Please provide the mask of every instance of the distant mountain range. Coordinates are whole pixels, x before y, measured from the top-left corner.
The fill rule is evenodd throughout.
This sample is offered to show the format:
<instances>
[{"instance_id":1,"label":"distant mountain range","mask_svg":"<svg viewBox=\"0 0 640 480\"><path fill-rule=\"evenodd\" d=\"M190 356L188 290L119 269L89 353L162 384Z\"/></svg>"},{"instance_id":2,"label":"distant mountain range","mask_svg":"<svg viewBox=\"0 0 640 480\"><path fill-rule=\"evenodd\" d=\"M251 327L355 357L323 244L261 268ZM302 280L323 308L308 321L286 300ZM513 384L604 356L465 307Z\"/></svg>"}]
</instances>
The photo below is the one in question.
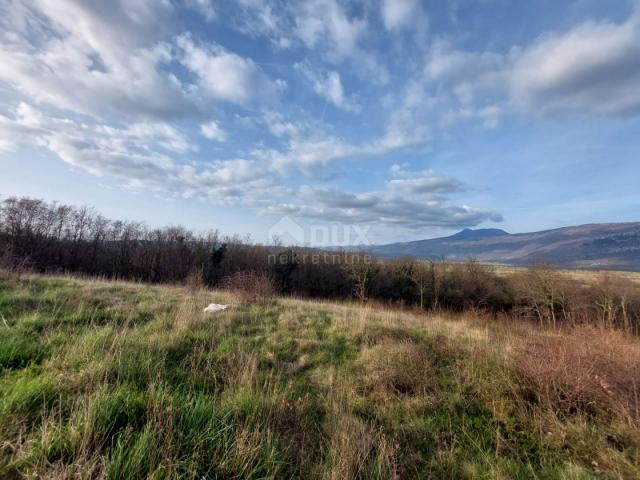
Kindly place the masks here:
<instances>
[{"instance_id":1,"label":"distant mountain range","mask_svg":"<svg viewBox=\"0 0 640 480\"><path fill-rule=\"evenodd\" d=\"M423 259L437 259L444 258L455 261L465 260L471 257L480 261L516 265L524 265L544 261L568 268L601 269L610 269L640 271L640 222L632 223L591 224L529 233L511 234L499 229L466 229L449 237L374 246L370 248L373 254L383 258L391 258L407 256Z\"/></svg>"}]
</instances>

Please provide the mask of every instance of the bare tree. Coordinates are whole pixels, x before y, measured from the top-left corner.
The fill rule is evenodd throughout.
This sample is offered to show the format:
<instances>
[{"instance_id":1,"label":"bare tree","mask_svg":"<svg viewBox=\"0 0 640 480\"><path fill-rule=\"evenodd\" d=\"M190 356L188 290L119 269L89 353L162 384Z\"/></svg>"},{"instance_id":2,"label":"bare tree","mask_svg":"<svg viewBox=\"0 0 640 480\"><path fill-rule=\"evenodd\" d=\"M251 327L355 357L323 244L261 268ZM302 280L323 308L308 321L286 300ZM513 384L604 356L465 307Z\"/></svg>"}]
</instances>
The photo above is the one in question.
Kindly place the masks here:
<instances>
[{"instance_id":1,"label":"bare tree","mask_svg":"<svg viewBox=\"0 0 640 480\"><path fill-rule=\"evenodd\" d=\"M377 271L376 267L371 261L361 258L359 254L353 254L346 257L345 271L353 283L353 288L354 294L362 303L368 300L371 283Z\"/></svg>"}]
</instances>

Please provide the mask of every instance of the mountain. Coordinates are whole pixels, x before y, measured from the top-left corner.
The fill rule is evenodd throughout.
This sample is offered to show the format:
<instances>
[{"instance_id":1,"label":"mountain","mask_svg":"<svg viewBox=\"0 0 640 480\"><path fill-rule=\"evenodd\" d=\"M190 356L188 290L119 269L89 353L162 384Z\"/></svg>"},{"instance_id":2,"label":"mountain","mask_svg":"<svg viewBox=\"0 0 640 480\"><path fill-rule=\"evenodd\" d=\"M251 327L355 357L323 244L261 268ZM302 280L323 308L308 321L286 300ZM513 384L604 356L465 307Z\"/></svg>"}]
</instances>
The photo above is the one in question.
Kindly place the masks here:
<instances>
[{"instance_id":1,"label":"mountain","mask_svg":"<svg viewBox=\"0 0 640 480\"><path fill-rule=\"evenodd\" d=\"M508 235L506 231L499 229L479 229L475 230L467 228L451 236L446 238L459 240L466 239L475 239Z\"/></svg>"},{"instance_id":2,"label":"mountain","mask_svg":"<svg viewBox=\"0 0 640 480\"><path fill-rule=\"evenodd\" d=\"M439 259L444 257L450 260L459 261L472 257L481 261L517 265L525 265L541 261L548 261L560 266L569 268L609 269L640 271L640 222L629 223L590 224L529 233L510 234L500 229L466 229L451 236L424 240L373 246L371 250L375 255L384 258L408 256L424 259Z\"/></svg>"}]
</instances>

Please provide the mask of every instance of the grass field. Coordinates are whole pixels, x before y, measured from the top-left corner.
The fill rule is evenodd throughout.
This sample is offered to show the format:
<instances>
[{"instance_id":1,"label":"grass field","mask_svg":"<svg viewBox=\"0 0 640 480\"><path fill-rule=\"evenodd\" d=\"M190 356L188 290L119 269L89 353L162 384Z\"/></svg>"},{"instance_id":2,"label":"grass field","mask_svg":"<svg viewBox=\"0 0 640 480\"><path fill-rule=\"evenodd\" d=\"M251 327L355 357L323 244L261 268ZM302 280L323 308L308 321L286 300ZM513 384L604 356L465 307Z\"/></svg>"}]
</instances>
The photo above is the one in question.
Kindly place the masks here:
<instances>
[{"instance_id":1,"label":"grass field","mask_svg":"<svg viewBox=\"0 0 640 480\"><path fill-rule=\"evenodd\" d=\"M0 478L315 478L320 479L393 478L640 478L640 341L614 332L587 328L554 333L516 322L395 311L376 306L279 299L251 305L230 293L171 287L53 277L27 276L0 280ZM233 304L226 312L207 315L201 309L212 302Z\"/></svg>"},{"instance_id":2,"label":"grass field","mask_svg":"<svg viewBox=\"0 0 640 480\"><path fill-rule=\"evenodd\" d=\"M640 272L621 271L613 270L598 270L576 269L558 269L557 273L563 277L587 284L591 283L595 283L607 277L627 280L640 283ZM526 271L528 267L523 267L499 264L485 264L494 270L498 275L505 276L510 276L516 274L520 274Z\"/></svg>"}]
</instances>

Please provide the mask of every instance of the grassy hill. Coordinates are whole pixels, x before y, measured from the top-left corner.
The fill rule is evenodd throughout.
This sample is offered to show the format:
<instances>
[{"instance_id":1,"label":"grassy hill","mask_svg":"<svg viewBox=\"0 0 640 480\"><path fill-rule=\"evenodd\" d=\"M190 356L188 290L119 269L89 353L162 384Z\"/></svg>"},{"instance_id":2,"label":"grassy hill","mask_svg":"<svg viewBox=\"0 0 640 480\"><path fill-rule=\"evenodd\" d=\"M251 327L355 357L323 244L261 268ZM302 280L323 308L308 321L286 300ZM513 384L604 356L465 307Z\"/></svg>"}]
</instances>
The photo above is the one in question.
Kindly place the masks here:
<instances>
[{"instance_id":1,"label":"grassy hill","mask_svg":"<svg viewBox=\"0 0 640 480\"><path fill-rule=\"evenodd\" d=\"M326 479L373 478L640 478L640 341L617 332L584 328L553 332L525 324L391 310L380 306L278 299L252 303L226 292L56 277L6 277L0 281L0 478L42 477L47 478L311 478ZM212 302L233 304L228 311L206 315L201 309Z\"/></svg>"}]
</instances>

